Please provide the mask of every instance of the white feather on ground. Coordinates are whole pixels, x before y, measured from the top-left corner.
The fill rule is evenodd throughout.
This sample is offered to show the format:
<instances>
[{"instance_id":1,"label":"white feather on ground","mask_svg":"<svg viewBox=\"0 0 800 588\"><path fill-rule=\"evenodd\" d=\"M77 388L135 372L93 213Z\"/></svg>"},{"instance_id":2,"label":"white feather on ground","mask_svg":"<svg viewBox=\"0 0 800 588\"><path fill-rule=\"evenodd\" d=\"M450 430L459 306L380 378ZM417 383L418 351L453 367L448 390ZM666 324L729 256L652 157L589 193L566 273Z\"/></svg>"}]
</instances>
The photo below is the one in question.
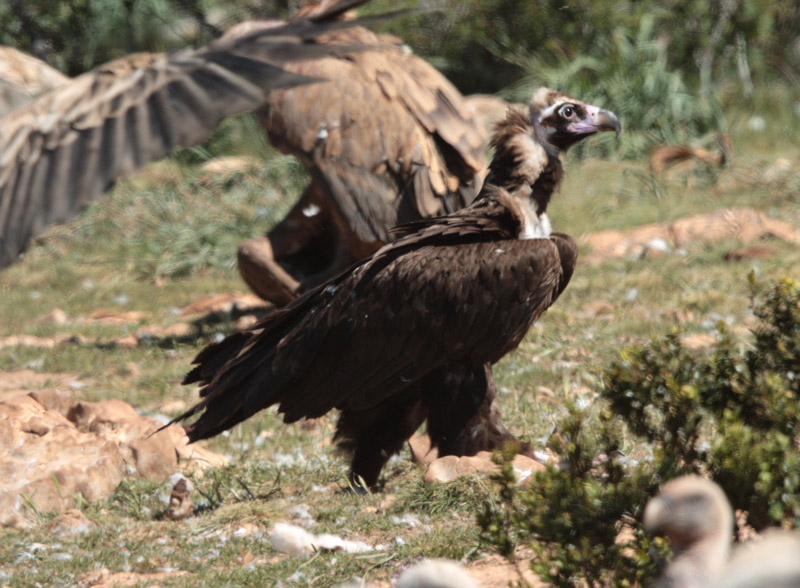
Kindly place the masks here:
<instances>
[{"instance_id":1,"label":"white feather on ground","mask_svg":"<svg viewBox=\"0 0 800 588\"><path fill-rule=\"evenodd\" d=\"M269 532L273 548L280 552L295 555L309 555L319 551L342 551L346 553L361 553L385 549L382 545L372 546L360 541L345 540L337 536L327 534L315 535L298 526L280 522L275 524Z\"/></svg>"},{"instance_id":2,"label":"white feather on ground","mask_svg":"<svg viewBox=\"0 0 800 588\"><path fill-rule=\"evenodd\" d=\"M396 588L479 588L477 583L465 569L455 562L447 560L438 560L432 559L423 561L402 574Z\"/></svg>"}]
</instances>

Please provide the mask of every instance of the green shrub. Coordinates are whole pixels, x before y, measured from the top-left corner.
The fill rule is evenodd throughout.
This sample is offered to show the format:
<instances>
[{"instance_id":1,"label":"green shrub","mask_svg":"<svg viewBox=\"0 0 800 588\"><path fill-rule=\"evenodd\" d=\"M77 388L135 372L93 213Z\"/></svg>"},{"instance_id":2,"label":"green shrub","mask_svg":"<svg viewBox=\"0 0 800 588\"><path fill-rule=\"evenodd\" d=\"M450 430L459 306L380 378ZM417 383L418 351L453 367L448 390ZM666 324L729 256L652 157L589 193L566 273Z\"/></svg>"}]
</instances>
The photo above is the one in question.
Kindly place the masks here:
<instances>
[{"instance_id":1,"label":"green shrub","mask_svg":"<svg viewBox=\"0 0 800 588\"><path fill-rule=\"evenodd\" d=\"M552 447L563 461L559 467L550 466L525 489L516 488L508 462L500 479L500 504L488 506L479 518L484 541L509 557L518 543L528 542L537 554L532 569L553 586L573 586L581 581L591 586L628 586L648 581L657 572L651 547L663 548L663 544L644 537L637 522L648 499L664 481L685 473L709 474L724 489L734 507L748 512L748 523L759 529L772 525L796 525L800 511L800 452L797 445L800 428L800 388L796 371L800 363L800 282L784 278L761 295L751 275L754 297L753 312L760 321L751 347L741 351L721 325L717 341L705 354L685 348L677 331L643 345L628 348L604 371L602 401L593 416L571 408ZM629 532L620 534L620 527L628 527Z\"/></svg>"}]
</instances>

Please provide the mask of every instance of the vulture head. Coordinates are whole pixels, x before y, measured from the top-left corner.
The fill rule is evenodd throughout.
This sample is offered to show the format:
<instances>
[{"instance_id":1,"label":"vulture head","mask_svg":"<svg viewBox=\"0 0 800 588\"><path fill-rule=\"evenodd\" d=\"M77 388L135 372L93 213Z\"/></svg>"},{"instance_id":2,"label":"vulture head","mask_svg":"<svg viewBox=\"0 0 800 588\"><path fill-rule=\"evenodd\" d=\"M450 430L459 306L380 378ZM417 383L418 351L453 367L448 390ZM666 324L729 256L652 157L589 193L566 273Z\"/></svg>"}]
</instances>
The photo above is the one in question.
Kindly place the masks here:
<instances>
[{"instance_id":1,"label":"vulture head","mask_svg":"<svg viewBox=\"0 0 800 588\"><path fill-rule=\"evenodd\" d=\"M618 137L621 130L620 122L614 113L596 106L586 104L563 93L546 88L539 88L533 95L530 104L530 111L531 121L540 128L546 142L565 152L569 147L590 135L603 131L614 131Z\"/></svg>"},{"instance_id":2,"label":"vulture head","mask_svg":"<svg viewBox=\"0 0 800 588\"><path fill-rule=\"evenodd\" d=\"M644 529L648 534L668 537L673 550L673 558L665 572L665 577L657 587L674 586L689 587L710 585L717 577L728 559L734 523L733 512L728 500L721 488L713 482L699 476L682 476L666 483L659 494L648 502L643 517Z\"/></svg>"}]
</instances>

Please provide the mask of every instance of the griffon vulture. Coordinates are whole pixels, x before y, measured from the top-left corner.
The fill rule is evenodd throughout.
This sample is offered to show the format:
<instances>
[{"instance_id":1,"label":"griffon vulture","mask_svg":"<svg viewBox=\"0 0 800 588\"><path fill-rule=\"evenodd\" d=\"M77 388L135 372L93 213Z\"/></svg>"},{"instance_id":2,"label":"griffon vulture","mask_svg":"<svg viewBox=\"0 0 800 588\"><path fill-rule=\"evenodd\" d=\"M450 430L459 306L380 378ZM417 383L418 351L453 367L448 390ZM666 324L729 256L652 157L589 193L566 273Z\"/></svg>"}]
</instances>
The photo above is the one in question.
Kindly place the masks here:
<instances>
[{"instance_id":1,"label":"griffon vulture","mask_svg":"<svg viewBox=\"0 0 800 588\"><path fill-rule=\"evenodd\" d=\"M490 366L519 345L532 323L555 301L570 280L578 253L575 241L565 234L552 232L545 208L563 176L560 154L571 145L599 131L621 129L614 114L543 87L534 94L528 114L512 109L498 126L492 141L495 152L486 184L473 204L446 216L419 220L396 229L396 240L243 331L201 350L183 383L200 382L202 401L174 421L201 414L186 430L192 441L216 435L275 403L287 422L320 416L335 408L341 410L335 435L341 447L352 452L351 481L374 487L384 464L427 418L429 436L441 455L470 455L516 441L500 422Z\"/></svg>"},{"instance_id":2,"label":"griffon vulture","mask_svg":"<svg viewBox=\"0 0 800 588\"><path fill-rule=\"evenodd\" d=\"M656 497L648 501L643 518L644 529L650 534L663 536L669 539L674 555L653 588L797 588L800 584L800 536L796 533L774 529L766 531L762 536L739 545L729 558L734 527L734 516L732 508L722 489L713 481L694 475L680 477L667 482Z\"/></svg>"},{"instance_id":3,"label":"griffon vulture","mask_svg":"<svg viewBox=\"0 0 800 588\"><path fill-rule=\"evenodd\" d=\"M471 202L479 191L486 164L483 148L487 137L457 89L433 67L413 54L393 37L378 35L362 27L352 27L327 34L319 41L332 45L366 45L374 48L357 52L340 52L324 58L285 65L285 69L303 75L326 79L330 82L272 92L257 113L272 143L285 153L295 155L310 171L311 181L289 215L265 236L243 243L237 257L242 278L258 295L279 305L290 302L298 291L317 285L392 240L391 227L418 219L450 213ZM248 21L230 29L226 38L273 26L280 21ZM304 11L311 15L328 3L323 2Z\"/></svg>"},{"instance_id":4,"label":"griffon vulture","mask_svg":"<svg viewBox=\"0 0 800 588\"><path fill-rule=\"evenodd\" d=\"M317 78L283 69L297 61L320 58L341 51L351 55L359 49L352 45L334 45L316 41L320 35L358 24L340 21L339 15L368 0L342 0L313 14L270 29L169 54L134 54L110 63L82 75L0 118L0 270L14 261L30 239L53 223L67 221L89 202L100 197L119 178L181 146L193 145L209 137L222 118L256 108L265 103L270 90L321 81Z\"/></svg>"}]
</instances>

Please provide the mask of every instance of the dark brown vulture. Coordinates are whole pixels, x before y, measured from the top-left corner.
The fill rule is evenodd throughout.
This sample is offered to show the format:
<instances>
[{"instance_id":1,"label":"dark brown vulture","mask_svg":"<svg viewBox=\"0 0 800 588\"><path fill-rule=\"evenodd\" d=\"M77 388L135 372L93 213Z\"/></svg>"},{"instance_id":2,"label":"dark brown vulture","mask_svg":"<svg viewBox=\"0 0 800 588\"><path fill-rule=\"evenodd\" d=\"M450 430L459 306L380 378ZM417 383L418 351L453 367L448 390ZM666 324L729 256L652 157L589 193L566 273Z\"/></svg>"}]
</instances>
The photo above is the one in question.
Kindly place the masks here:
<instances>
[{"instance_id":1,"label":"dark brown vulture","mask_svg":"<svg viewBox=\"0 0 800 588\"><path fill-rule=\"evenodd\" d=\"M643 517L644 528L648 533L667 537L671 544L674 556L653 588L798 588L800 584L800 537L797 533L774 529L768 530L759 537L737 546L729 560L734 523L734 513L728 500L721 488L714 482L698 476L682 476L666 483L658 495L649 501Z\"/></svg>"},{"instance_id":2,"label":"dark brown vulture","mask_svg":"<svg viewBox=\"0 0 800 588\"><path fill-rule=\"evenodd\" d=\"M487 137L459 92L445 77L390 36L378 35L362 27L352 27L327 34L319 41L334 46L347 44L375 46L372 50L337 54L317 60L287 64L285 68L296 73L330 80L325 85L310 85L272 92L258 114L272 143L282 151L297 157L308 169L312 180L289 215L265 236L247 241L239 250L239 269L247 284L262 297L282 306L295 298L295 292L317 285L392 240L391 227L418 219L451 213L472 201L479 191L486 164L483 148ZM227 37L275 26L276 21L249 21L228 30ZM309 15L326 5L306 9Z\"/></svg>"},{"instance_id":3,"label":"dark brown vulture","mask_svg":"<svg viewBox=\"0 0 800 588\"><path fill-rule=\"evenodd\" d=\"M118 179L180 146L194 145L209 137L222 118L253 109L265 103L270 91L320 80L282 69L296 61L319 58L339 51L358 52L355 46L334 46L316 41L320 35L353 25L338 19L342 13L368 0L344 0L308 16L270 29L211 44L203 48L183 50L168 54L135 54L90 71L0 118L0 270L14 261L30 239L45 230L51 223L67 221L89 202L101 196Z\"/></svg>"},{"instance_id":4,"label":"dark brown vulture","mask_svg":"<svg viewBox=\"0 0 800 588\"><path fill-rule=\"evenodd\" d=\"M496 152L479 198L464 209L445 216L420 220L397 228L397 240L250 327L202 350L183 383L200 382L202 401L175 420L202 413L186 430L192 441L214 436L275 403L287 422L318 417L337 407L341 412L335 436L342 447L352 452L351 481L374 487L384 464L427 418L429 433L440 454L471 455L515 440L500 422L490 366L519 345L532 323L556 300L571 278L578 248L570 236L552 232L545 208L562 179L561 151L597 131L620 129L614 114L545 88L534 94L529 115L512 109L498 126L492 142Z\"/></svg>"}]
</instances>

